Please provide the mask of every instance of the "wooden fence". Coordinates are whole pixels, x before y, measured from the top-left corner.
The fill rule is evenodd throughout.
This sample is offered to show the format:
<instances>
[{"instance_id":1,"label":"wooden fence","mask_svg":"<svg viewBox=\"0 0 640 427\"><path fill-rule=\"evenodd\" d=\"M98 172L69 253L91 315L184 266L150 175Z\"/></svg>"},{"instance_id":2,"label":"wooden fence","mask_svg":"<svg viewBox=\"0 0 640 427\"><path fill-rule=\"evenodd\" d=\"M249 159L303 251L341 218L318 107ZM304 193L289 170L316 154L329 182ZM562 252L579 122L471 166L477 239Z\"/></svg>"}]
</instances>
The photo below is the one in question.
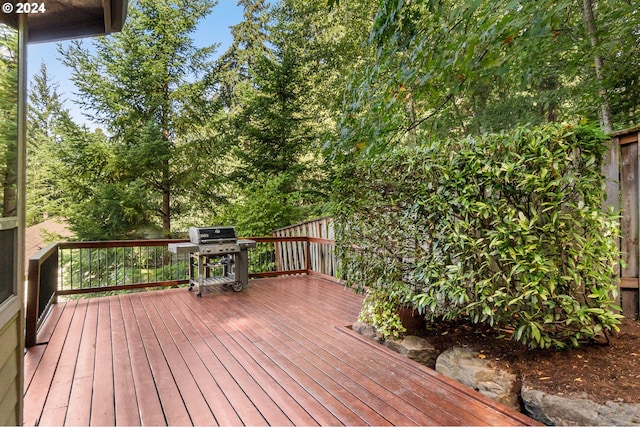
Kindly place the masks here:
<instances>
[{"instance_id":1,"label":"wooden fence","mask_svg":"<svg viewBox=\"0 0 640 427\"><path fill-rule=\"evenodd\" d=\"M638 145L640 126L613 134L608 167L610 171L608 187L608 205L621 210L620 224L621 238L619 244L622 255L619 269L620 275L620 305L626 318L638 318L640 311L640 249L639 245L640 217L640 186L639 165L640 151ZM617 174L617 182L612 180Z\"/></svg>"}]
</instances>

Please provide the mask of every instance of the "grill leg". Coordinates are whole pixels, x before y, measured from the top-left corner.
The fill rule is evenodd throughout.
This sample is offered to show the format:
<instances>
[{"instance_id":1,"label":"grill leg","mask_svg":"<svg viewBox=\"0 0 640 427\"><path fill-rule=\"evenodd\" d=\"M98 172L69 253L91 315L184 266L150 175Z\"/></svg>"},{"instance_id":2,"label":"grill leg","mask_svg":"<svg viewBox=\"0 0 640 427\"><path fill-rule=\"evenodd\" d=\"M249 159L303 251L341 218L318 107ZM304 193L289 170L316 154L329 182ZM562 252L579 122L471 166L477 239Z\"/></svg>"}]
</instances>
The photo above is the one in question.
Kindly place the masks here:
<instances>
[{"instance_id":1,"label":"grill leg","mask_svg":"<svg viewBox=\"0 0 640 427\"><path fill-rule=\"evenodd\" d=\"M248 286L248 252L246 248L242 248L239 253L236 254L234 258L235 258L234 268L236 281L240 283L242 287Z\"/></svg>"}]
</instances>

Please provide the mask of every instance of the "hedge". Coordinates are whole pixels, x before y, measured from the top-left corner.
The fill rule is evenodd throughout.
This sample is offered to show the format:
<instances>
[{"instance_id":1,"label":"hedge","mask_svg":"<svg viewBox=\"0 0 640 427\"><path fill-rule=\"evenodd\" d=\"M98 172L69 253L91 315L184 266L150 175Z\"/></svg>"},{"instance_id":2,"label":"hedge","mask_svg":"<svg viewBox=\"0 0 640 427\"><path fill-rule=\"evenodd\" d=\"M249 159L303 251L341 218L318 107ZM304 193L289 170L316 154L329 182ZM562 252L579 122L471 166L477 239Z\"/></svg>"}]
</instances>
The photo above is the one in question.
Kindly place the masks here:
<instances>
[{"instance_id":1,"label":"hedge","mask_svg":"<svg viewBox=\"0 0 640 427\"><path fill-rule=\"evenodd\" d=\"M429 142L418 146L400 146L374 157L358 156L341 166L335 185L335 211L337 228L337 250L345 283L359 291L372 292L363 311L363 317L383 306L387 317L378 316L375 323L389 334L396 334L397 318L384 299L414 305L429 321L466 319L509 332L512 339L534 348L574 346L605 331L616 330L620 317L614 304L616 292L614 267L618 257L615 241L618 234L615 213L603 211L604 178L601 172L606 137L593 127L554 124L536 128L520 128L511 132L466 139Z\"/></svg>"}]
</instances>

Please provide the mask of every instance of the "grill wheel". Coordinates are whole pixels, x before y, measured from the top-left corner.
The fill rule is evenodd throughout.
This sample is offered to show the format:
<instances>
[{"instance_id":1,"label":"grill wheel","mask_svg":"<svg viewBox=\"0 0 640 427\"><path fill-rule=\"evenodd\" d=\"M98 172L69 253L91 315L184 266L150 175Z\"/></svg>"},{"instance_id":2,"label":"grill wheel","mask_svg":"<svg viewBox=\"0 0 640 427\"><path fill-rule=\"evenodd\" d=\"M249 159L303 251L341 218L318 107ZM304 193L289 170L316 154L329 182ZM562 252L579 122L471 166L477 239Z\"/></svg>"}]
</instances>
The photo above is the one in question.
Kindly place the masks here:
<instances>
[{"instance_id":1,"label":"grill wheel","mask_svg":"<svg viewBox=\"0 0 640 427\"><path fill-rule=\"evenodd\" d=\"M233 291L238 292L239 292L243 289L243 285L242 282L238 281L235 281L232 285L232 287Z\"/></svg>"}]
</instances>

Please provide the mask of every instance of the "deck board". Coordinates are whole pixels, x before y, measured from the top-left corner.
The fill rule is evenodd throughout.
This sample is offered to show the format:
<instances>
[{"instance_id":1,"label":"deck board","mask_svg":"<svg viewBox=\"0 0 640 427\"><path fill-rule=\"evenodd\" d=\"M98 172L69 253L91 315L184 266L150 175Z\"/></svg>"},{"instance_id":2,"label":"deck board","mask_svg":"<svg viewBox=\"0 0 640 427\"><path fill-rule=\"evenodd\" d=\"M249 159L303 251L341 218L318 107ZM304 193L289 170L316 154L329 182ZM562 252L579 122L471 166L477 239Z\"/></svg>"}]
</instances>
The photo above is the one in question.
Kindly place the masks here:
<instances>
[{"instance_id":1,"label":"deck board","mask_svg":"<svg viewBox=\"0 0 640 427\"><path fill-rule=\"evenodd\" d=\"M421 407L430 407L436 409L450 403L443 401L438 401L436 396L427 402L419 395L410 393L414 390L420 390L404 378L402 370L393 371L391 366L380 366L375 359L368 359L366 363L362 363L362 355L350 351L354 341L349 338L344 340L345 336L337 336L330 334L322 334L322 329L309 325L304 321L285 323L278 318L272 316L270 320L273 330L278 330L285 337L295 337L294 342L304 343L307 353L315 356L323 355L330 365L340 366L341 371L351 378L356 377L358 383L367 385L367 389L375 390L378 396L384 395L388 403L412 402ZM442 417L437 413L434 417L423 412L416 411L405 405L403 412L412 414L414 423L424 425L441 423L447 425L452 424L451 416ZM370 379L375 378L386 386L386 388ZM390 391L397 383L402 386ZM403 421L399 424L407 424L411 421ZM385 416L391 415L388 411L384 411ZM401 392L401 397L394 395ZM481 423L479 419L474 424Z\"/></svg>"},{"instance_id":2,"label":"deck board","mask_svg":"<svg viewBox=\"0 0 640 427\"><path fill-rule=\"evenodd\" d=\"M307 276L294 276L252 281L247 289L239 293L210 286L201 298L183 288L139 293L60 303L44 326L46 343L29 349L25 357L25 425L412 425L501 425L536 424L533 420L512 411L450 380L352 332L348 327L357 317L363 298L333 282Z\"/></svg>"},{"instance_id":3,"label":"deck board","mask_svg":"<svg viewBox=\"0 0 640 427\"><path fill-rule=\"evenodd\" d=\"M47 401L48 404L42 414L41 423L47 425L62 425L65 419L68 403L68 396L71 391L76 364L87 307L87 300L79 302L73 316L76 320L71 323L68 333L68 337L62 350L60 359L51 384Z\"/></svg>"},{"instance_id":4,"label":"deck board","mask_svg":"<svg viewBox=\"0 0 640 427\"><path fill-rule=\"evenodd\" d=\"M202 352L198 352L198 345L205 346L204 342L197 336L192 336L192 341L182 328L181 324L188 324L186 318L177 313L172 313L172 316L165 316L167 327L179 346L184 359L188 361L191 370L196 373L195 378L199 388L206 399L218 424L225 425L242 425L242 421L229 401L220 385L213 376L208 368L208 362L212 359ZM161 301L163 305L159 308L169 312L170 308L174 307L175 296L164 295Z\"/></svg>"},{"instance_id":5,"label":"deck board","mask_svg":"<svg viewBox=\"0 0 640 427\"><path fill-rule=\"evenodd\" d=\"M192 300L187 304L181 304L182 294L171 295L171 302L174 308L172 312L177 322L182 325L183 331L198 354L202 361L206 370L200 368L197 372L200 377L208 374L218 385L226 401L222 400L211 402L224 412L228 402L238 417L238 424L234 421L229 423L233 425L264 425L266 421L233 376L231 371L233 367L228 367L223 363L222 346L218 339L212 333L203 322L202 317L191 311ZM223 416L234 418L232 414L223 412ZM222 426L227 423L221 421Z\"/></svg>"},{"instance_id":6,"label":"deck board","mask_svg":"<svg viewBox=\"0 0 640 427\"><path fill-rule=\"evenodd\" d=\"M404 405L403 414L395 408L406 403L407 396L399 397L391 391L370 378L380 377L384 371L377 371L371 365L369 360L362 364L363 360L358 354L349 355L348 350L351 340L347 342L340 342L336 340L328 340L303 327L298 322L289 326L265 316L264 320L270 325L272 331L277 331L282 340L286 341L285 348L295 347L301 352L310 355L310 363L323 367L324 372L329 376L338 377L346 374L348 385L352 388L364 387L361 392L369 395L368 402L379 406L376 410L390 422L402 425L412 424L427 425L434 424L435 420L409 406ZM395 384L395 378L388 377L384 383ZM360 369L354 368L359 365L363 365ZM423 404L422 399L418 398L419 403ZM272 334L273 342L277 339ZM346 348L340 349L343 344Z\"/></svg>"},{"instance_id":7,"label":"deck board","mask_svg":"<svg viewBox=\"0 0 640 427\"><path fill-rule=\"evenodd\" d=\"M138 398L135 389L135 384L130 355L128 351L128 344L121 302L120 298L111 298L109 301L111 320L112 342L112 348L113 354L118 356L113 358L114 399L115 419L115 425L139 426L141 423L138 405Z\"/></svg>"},{"instance_id":8,"label":"deck board","mask_svg":"<svg viewBox=\"0 0 640 427\"><path fill-rule=\"evenodd\" d=\"M189 414L185 405L166 357L162 351L162 347L156 336L156 334L143 305L139 294L133 294L130 298L133 309L136 314L136 319L144 348L152 374L155 387L155 390L147 390L141 389L138 393L144 393L150 391L157 391L163 410L166 420L169 425L187 425L192 424Z\"/></svg>"},{"instance_id":9,"label":"deck board","mask_svg":"<svg viewBox=\"0 0 640 427\"><path fill-rule=\"evenodd\" d=\"M125 331L127 338L127 348L131 365L135 391L136 391L136 404L140 418L141 425L163 425L167 423L164 413L159 394L156 387L151 368L142 339L142 335L138 326L135 313L132 305L130 295L118 297L122 312Z\"/></svg>"},{"instance_id":10,"label":"deck board","mask_svg":"<svg viewBox=\"0 0 640 427\"><path fill-rule=\"evenodd\" d=\"M95 372L93 377L93 381L90 425L95 425L104 426L115 425L115 399L113 363L114 359L121 356L113 354L112 341L112 331L110 303L108 298L104 297L98 299L98 318L96 342L95 363Z\"/></svg>"},{"instance_id":11,"label":"deck board","mask_svg":"<svg viewBox=\"0 0 640 427\"><path fill-rule=\"evenodd\" d=\"M417 423L421 425L436 423L440 423L448 425L458 423L463 421L456 418L455 413L459 411L455 401L451 402L436 395L426 402L421 395L424 383L415 384L410 377L406 377L406 369L397 369L394 363L381 365L378 360L373 359L368 363L360 363L359 357L350 351L351 339L340 343L332 334L322 334L323 330L309 325L305 326L305 322L285 323L276 318L272 322L272 326L288 336L295 334L299 342L307 342L309 352L313 354L330 351L340 355L335 362L348 369L353 366L357 366L364 378L378 378L388 387L399 386L394 392L402 394L402 399L408 402L413 402L422 407L429 407L433 410L441 409L434 413L435 421L429 414L426 419L418 417ZM449 415L441 413L443 408L448 408ZM481 424L481 419L476 419L471 424ZM381 360L387 363L387 358ZM471 401L472 405L477 402Z\"/></svg>"},{"instance_id":12,"label":"deck board","mask_svg":"<svg viewBox=\"0 0 640 427\"><path fill-rule=\"evenodd\" d=\"M35 345L25 356L24 367L25 373L24 380L25 388L28 387L37 367L41 360L47 346L39 345ZM46 323L41 327L37 337L38 339L37 343L48 343L48 342L63 311L65 306L64 304L54 304L48 316Z\"/></svg>"},{"instance_id":13,"label":"deck board","mask_svg":"<svg viewBox=\"0 0 640 427\"><path fill-rule=\"evenodd\" d=\"M260 330L264 337L275 347L276 342L280 347L280 352L295 357L291 361L304 368L307 373L315 373L316 382L329 381L335 378L340 378L344 373L348 373L340 383L331 384L327 389L341 389L337 398L355 405L359 395L363 395L369 405L360 405L361 417L366 424L385 425L391 423L404 425L411 421L400 413L391 404L386 402L360 384L366 383L367 378L353 375L355 371L341 364L339 369L335 364L336 360L320 358L321 347L305 346L298 340L287 333L272 334L271 331L276 331L277 325L270 324L270 328L261 327L261 324L252 320L252 330ZM232 306L225 309L230 317L241 315L242 311L237 308L235 312ZM367 407L372 405L377 407Z\"/></svg>"},{"instance_id":14,"label":"deck board","mask_svg":"<svg viewBox=\"0 0 640 427\"><path fill-rule=\"evenodd\" d=\"M78 351L77 362L73 378L73 385L69 399L67 411L64 424L78 426L89 425L90 419L91 402L93 395L93 382L95 370L95 360L96 342L98 323L98 309L99 299L93 299L88 301L84 325L81 338L80 347Z\"/></svg>"}]
</instances>

